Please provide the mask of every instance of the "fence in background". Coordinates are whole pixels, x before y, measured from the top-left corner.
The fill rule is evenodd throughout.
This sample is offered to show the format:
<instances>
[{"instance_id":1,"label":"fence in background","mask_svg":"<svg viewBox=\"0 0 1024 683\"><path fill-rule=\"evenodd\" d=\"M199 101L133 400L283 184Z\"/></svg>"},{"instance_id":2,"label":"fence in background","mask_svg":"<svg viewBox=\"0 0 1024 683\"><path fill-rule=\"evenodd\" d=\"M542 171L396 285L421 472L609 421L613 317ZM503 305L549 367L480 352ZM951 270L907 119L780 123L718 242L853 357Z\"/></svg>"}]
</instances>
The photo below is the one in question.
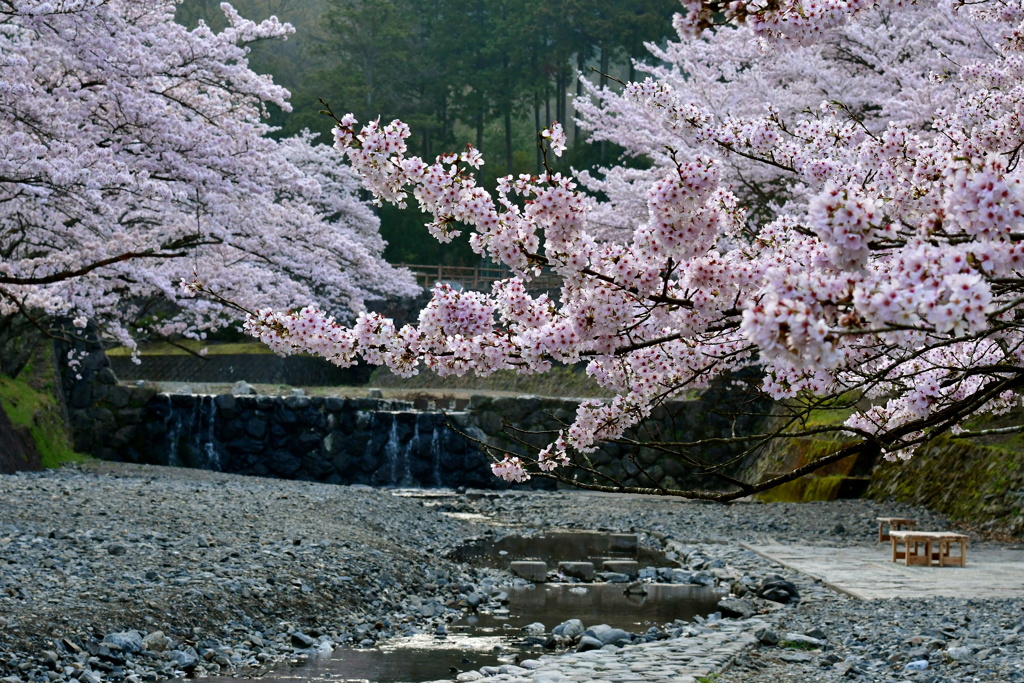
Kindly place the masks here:
<instances>
[{"instance_id":1,"label":"fence in background","mask_svg":"<svg viewBox=\"0 0 1024 683\"><path fill-rule=\"evenodd\" d=\"M432 288L436 283L441 282L460 286L463 290L482 291L489 291L493 282L511 277L511 270L497 266L467 266L398 264L408 269L415 275L418 284L426 289ZM527 290L533 292L544 292L561 288L561 279L553 273L547 271L527 282Z\"/></svg>"}]
</instances>

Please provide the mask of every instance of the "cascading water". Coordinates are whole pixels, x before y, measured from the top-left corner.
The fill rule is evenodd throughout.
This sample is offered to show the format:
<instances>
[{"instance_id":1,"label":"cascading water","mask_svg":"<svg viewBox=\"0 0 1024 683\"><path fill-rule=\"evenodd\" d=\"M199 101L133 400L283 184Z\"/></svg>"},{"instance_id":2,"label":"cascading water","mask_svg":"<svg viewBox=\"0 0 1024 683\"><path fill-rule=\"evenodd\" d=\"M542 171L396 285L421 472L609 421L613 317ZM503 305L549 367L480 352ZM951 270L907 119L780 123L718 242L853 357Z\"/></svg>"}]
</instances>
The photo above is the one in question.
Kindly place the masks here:
<instances>
[{"instance_id":1,"label":"cascading water","mask_svg":"<svg viewBox=\"0 0 1024 683\"><path fill-rule=\"evenodd\" d=\"M476 457L464 441L447 432L446 415L434 410L416 410L408 403L362 399L277 398L266 396L218 396L187 394L161 394L157 399L159 422L143 422L138 431L147 433L145 444L162 443L163 448L141 447L131 461L343 484L361 484L407 488L486 485L490 476L485 459Z\"/></svg>"},{"instance_id":2,"label":"cascading water","mask_svg":"<svg viewBox=\"0 0 1024 683\"><path fill-rule=\"evenodd\" d=\"M392 414L391 424L388 438L384 446L384 452L389 472L389 479L387 483L393 485L397 483L399 464L399 453L400 449L398 435L398 423L396 415Z\"/></svg>"},{"instance_id":3,"label":"cascading water","mask_svg":"<svg viewBox=\"0 0 1024 683\"><path fill-rule=\"evenodd\" d=\"M419 432L419 421L423 414L417 414L415 417L413 435L406 443L402 451L399 465L400 473L400 478L395 484L406 487L417 485L412 476L411 464L414 454L413 449L418 447L420 439Z\"/></svg>"},{"instance_id":4,"label":"cascading water","mask_svg":"<svg viewBox=\"0 0 1024 683\"><path fill-rule=\"evenodd\" d=\"M204 397L204 399L209 399L209 408L207 418L207 426L205 434L205 442L202 446L201 451L205 456L206 464L204 468L215 471L222 471L222 466L219 449L218 449L215 437L215 429L217 410L216 402L212 396Z\"/></svg>"},{"instance_id":5,"label":"cascading water","mask_svg":"<svg viewBox=\"0 0 1024 683\"><path fill-rule=\"evenodd\" d=\"M441 445L438 433L438 425L435 425L432 430L431 435L430 449L431 461L431 469L434 486L439 487L443 486L441 467L441 455L442 457ZM442 430L445 427L441 426Z\"/></svg>"},{"instance_id":6,"label":"cascading water","mask_svg":"<svg viewBox=\"0 0 1024 683\"><path fill-rule=\"evenodd\" d=\"M221 453L215 436L216 422L216 403L213 396L204 395L175 400L171 395L165 395L168 408L164 421L167 437L167 453L166 464L170 466L183 466L218 471L222 469Z\"/></svg>"},{"instance_id":7,"label":"cascading water","mask_svg":"<svg viewBox=\"0 0 1024 683\"><path fill-rule=\"evenodd\" d=\"M167 437L167 465L176 467L181 465L178 453L178 447L181 429L181 420L175 409L170 395L164 394L167 404L167 414L165 418L165 425Z\"/></svg>"}]
</instances>

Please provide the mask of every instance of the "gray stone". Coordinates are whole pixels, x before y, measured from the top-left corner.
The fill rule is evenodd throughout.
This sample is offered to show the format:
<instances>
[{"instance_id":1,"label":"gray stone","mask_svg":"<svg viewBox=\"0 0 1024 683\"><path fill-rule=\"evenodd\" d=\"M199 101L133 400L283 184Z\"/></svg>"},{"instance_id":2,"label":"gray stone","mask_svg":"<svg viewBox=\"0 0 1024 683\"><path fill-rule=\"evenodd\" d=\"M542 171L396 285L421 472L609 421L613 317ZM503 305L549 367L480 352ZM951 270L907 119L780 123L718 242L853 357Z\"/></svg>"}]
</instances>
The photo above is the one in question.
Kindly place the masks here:
<instances>
[{"instance_id":1,"label":"gray stone","mask_svg":"<svg viewBox=\"0 0 1024 683\"><path fill-rule=\"evenodd\" d=\"M552 630L552 635L561 636L566 638L575 639L584 633L584 627L582 621L578 619L570 619L561 623Z\"/></svg>"},{"instance_id":2,"label":"gray stone","mask_svg":"<svg viewBox=\"0 0 1024 683\"><path fill-rule=\"evenodd\" d=\"M788 632L782 637L782 641L789 643L794 643L805 646L820 648L826 645L826 641L811 637L801 634L792 632Z\"/></svg>"},{"instance_id":3,"label":"gray stone","mask_svg":"<svg viewBox=\"0 0 1024 683\"><path fill-rule=\"evenodd\" d=\"M215 397L214 400L215 405L218 412L221 416L230 418L234 417L237 406L237 400L233 394L222 394Z\"/></svg>"},{"instance_id":4,"label":"gray stone","mask_svg":"<svg viewBox=\"0 0 1024 683\"><path fill-rule=\"evenodd\" d=\"M104 642L114 644L123 651L129 653L138 653L143 647L143 640L141 634L137 631L132 630L123 632L111 633L104 636Z\"/></svg>"},{"instance_id":5,"label":"gray stone","mask_svg":"<svg viewBox=\"0 0 1024 683\"><path fill-rule=\"evenodd\" d=\"M827 640L828 637L826 633L822 628L818 627L814 627L814 628L804 631L803 634L809 637L824 641Z\"/></svg>"},{"instance_id":6,"label":"gray stone","mask_svg":"<svg viewBox=\"0 0 1024 683\"><path fill-rule=\"evenodd\" d=\"M510 571L513 575L535 583L541 583L546 581L547 571L547 566L545 562L533 561L515 561L510 563Z\"/></svg>"},{"instance_id":7,"label":"gray stone","mask_svg":"<svg viewBox=\"0 0 1024 683\"><path fill-rule=\"evenodd\" d=\"M177 667L186 672L190 672L195 669L198 664L198 657L190 651L184 650L171 651L168 657Z\"/></svg>"},{"instance_id":8,"label":"gray stone","mask_svg":"<svg viewBox=\"0 0 1024 683\"><path fill-rule=\"evenodd\" d=\"M564 576L579 579L586 581L593 581L595 574L595 568L593 562L577 562L563 561L558 564L558 569Z\"/></svg>"},{"instance_id":9,"label":"gray stone","mask_svg":"<svg viewBox=\"0 0 1024 683\"><path fill-rule=\"evenodd\" d=\"M723 617L743 619L747 619L755 614L755 610L749 602L743 599L727 598L720 601L716 608L722 613Z\"/></svg>"},{"instance_id":10,"label":"gray stone","mask_svg":"<svg viewBox=\"0 0 1024 683\"><path fill-rule=\"evenodd\" d=\"M669 580L673 584L692 584L693 573L678 569L672 569Z\"/></svg>"},{"instance_id":11,"label":"gray stone","mask_svg":"<svg viewBox=\"0 0 1024 683\"><path fill-rule=\"evenodd\" d=\"M241 395L253 395L257 393L255 389L245 381L239 381L232 384L231 393L236 396Z\"/></svg>"},{"instance_id":12,"label":"gray stone","mask_svg":"<svg viewBox=\"0 0 1024 683\"><path fill-rule=\"evenodd\" d=\"M799 600L799 593L795 585L791 582L778 575L769 575L763 579L757 590L757 595L767 600L784 604L793 601Z\"/></svg>"},{"instance_id":13,"label":"gray stone","mask_svg":"<svg viewBox=\"0 0 1024 683\"><path fill-rule=\"evenodd\" d=\"M166 650L169 644L169 638L165 635L163 631L157 630L146 635L142 640L142 649L154 652L162 652Z\"/></svg>"},{"instance_id":14,"label":"gray stone","mask_svg":"<svg viewBox=\"0 0 1024 683\"><path fill-rule=\"evenodd\" d=\"M116 556L122 556L127 553L127 549L125 546L118 544L112 544L107 547L107 551L109 555Z\"/></svg>"},{"instance_id":15,"label":"gray stone","mask_svg":"<svg viewBox=\"0 0 1024 683\"><path fill-rule=\"evenodd\" d=\"M544 633L546 629L543 623L539 622L534 622L523 627L522 626L522 631L528 634L533 635L539 635Z\"/></svg>"},{"instance_id":16,"label":"gray stone","mask_svg":"<svg viewBox=\"0 0 1024 683\"><path fill-rule=\"evenodd\" d=\"M601 572L596 574L597 578L608 583L628 583L632 580L629 575L615 572Z\"/></svg>"},{"instance_id":17,"label":"gray stone","mask_svg":"<svg viewBox=\"0 0 1024 683\"><path fill-rule=\"evenodd\" d=\"M284 398L283 403L289 410L301 410L311 406L311 399L303 394L299 395L294 394Z\"/></svg>"},{"instance_id":18,"label":"gray stone","mask_svg":"<svg viewBox=\"0 0 1024 683\"><path fill-rule=\"evenodd\" d=\"M636 579L639 574L639 563L635 561L625 560L605 560L602 565L602 569L606 572L610 572L626 574L631 579Z\"/></svg>"},{"instance_id":19,"label":"gray stone","mask_svg":"<svg viewBox=\"0 0 1024 683\"><path fill-rule=\"evenodd\" d=\"M759 627L754 631L754 635L761 644L770 646L775 645L779 642L779 638L775 631L768 627Z\"/></svg>"},{"instance_id":20,"label":"gray stone","mask_svg":"<svg viewBox=\"0 0 1024 683\"><path fill-rule=\"evenodd\" d=\"M631 640L630 634L622 629L614 628L606 624L601 624L589 628L583 633L584 637L590 636L599 640L605 645L612 644L625 640L627 641Z\"/></svg>"},{"instance_id":21,"label":"gray stone","mask_svg":"<svg viewBox=\"0 0 1024 683\"><path fill-rule=\"evenodd\" d=\"M132 388L120 385L115 385L109 387L106 399L109 404L115 408L125 408L130 402L132 395Z\"/></svg>"},{"instance_id":22,"label":"gray stone","mask_svg":"<svg viewBox=\"0 0 1024 683\"><path fill-rule=\"evenodd\" d=\"M953 661L962 661L970 659L973 653L969 647L960 646L947 649L944 653L945 657Z\"/></svg>"},{"instance_id":23,"label":"gray stone","mask_svg":"<svg viewBox=\"0 0 1024 683\"><path fill-rule=\"evenodd\" d=\"M603 648L605 644L600 640L591 636L584 635L580 639L576 651L579 652L585 652L595 650L599 650Z\"/></svg>"},{"instance_id":24,"label":"gray stone","mask_svg":"<svg viewBox=\"0 0 1024 683\"><path fill-rule=\"evenodd\" d=\"M315 639L301 632L295 632L290 635L291 643L295 646L301 648L308 648L313 647L316 643Z\"/></svg>"},{"instance_id":25,"label":"gray stone","mask_svg":"<svg viewBox=\"0 0 1024 683\"><path fill-rule=\"evenodd\" d=\"M716 581L714 574L704 571L699 571L690 576L690 583L694 585L698 585L710 587L715 585Z\"/></svg>"}]
</instances>

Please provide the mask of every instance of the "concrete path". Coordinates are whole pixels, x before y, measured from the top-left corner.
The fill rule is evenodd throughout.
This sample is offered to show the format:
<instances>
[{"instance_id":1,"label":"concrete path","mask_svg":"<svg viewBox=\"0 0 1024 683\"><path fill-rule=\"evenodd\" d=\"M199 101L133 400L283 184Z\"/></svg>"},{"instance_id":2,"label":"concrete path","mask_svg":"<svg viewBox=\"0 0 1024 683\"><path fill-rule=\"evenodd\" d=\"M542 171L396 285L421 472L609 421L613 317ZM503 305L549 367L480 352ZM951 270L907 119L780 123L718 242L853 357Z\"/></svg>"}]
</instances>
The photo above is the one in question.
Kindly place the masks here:
<instances>
[{"instance_id":1,"label":"concrete path","mask_svg":"<svg viewBox=\"0 0 1024 683\"><path fill-rule=\"evenodd\" d=\"M891 562L891 548L887 543L874 546L853 546L838 548L769 544L742 544L747 548L777 563L821 581L834 589L862 599L877 599L925 597L957 597L992 598L1024 596L1024 547L968 546L966 568L906 566L899 562Z\"/></svg>"}]
</instances>

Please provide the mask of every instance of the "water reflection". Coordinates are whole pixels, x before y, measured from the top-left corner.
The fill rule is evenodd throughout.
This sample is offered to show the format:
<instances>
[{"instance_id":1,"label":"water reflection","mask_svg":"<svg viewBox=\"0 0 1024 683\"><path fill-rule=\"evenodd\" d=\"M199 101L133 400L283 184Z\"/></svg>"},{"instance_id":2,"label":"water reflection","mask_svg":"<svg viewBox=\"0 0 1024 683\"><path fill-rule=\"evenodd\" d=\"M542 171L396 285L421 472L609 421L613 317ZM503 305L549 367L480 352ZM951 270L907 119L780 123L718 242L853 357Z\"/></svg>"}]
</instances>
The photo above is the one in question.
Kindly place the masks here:
<instances>
[{"instance_id":1,"label":"water reflection","mask_svg":"<svg viewBox=\"0 0 1024 683\"><path fill-rule=\"evenodd\" d=\"M650 626L661 626L679 619L692 622L694 616L710 614L726 592L707 587L686 585L646 584L647 595L625 594L624 584L543 584L533 588L522 588L509 591L508 613L470 615L456 622L453 627L465 626L483 633L491 633L497 630L519 630L528 624L540 622L549 630L567 618L578 618L586 625L605 624L636 633L645 633Z\"/></svg>"},{"instance_id":2,"label":"water reflection","mask_svg":"<svg viewBox=\"0 0 1024 683\"><path fill-rule=\"evenodd\" d=\"M501 664L496 648L500 649L507 641L499 637L473 637L450 635L442 641L426 634L383 643L378 647L370 649L337 648L329 658L314 658L307 660L300 666L281 666L259 681L266 683L280 683L300 681L328 681L332 683L414 683L437 680L453 680L458 672ZM237 679L211 679L206 683L238 683Z\"/></svg>"},{"instance_id":3,"label":"water reflection","mask_svg":"<svg viewBox=\"0 0 1024 683\"><path fill-rule=\"evenodd\" d=\"M627 595L622 584L546 584L531 588L510 590L507 612L469 615L451 625L449 635L442 639L426 634L382 642L378 647L366 649L338 648L330 657L309 659L300 666L282 665L260 680L264 683L282 683L298 681L324 681L332 683L420 683L425 681L452 680L460 672L509 662L517 654L522 658L541 656L545 650L522 641L522 627L537 622L544 624L547 631L568 618L578 618L587 626L603 623L635 633L645 633L650 626L660 626L678 619L690 621L694 616L712 613L724 591L699 586L647 584L647 595ZM207 683L237 683L236 679L213 679Z\"/></svg>"}]
</instances>

